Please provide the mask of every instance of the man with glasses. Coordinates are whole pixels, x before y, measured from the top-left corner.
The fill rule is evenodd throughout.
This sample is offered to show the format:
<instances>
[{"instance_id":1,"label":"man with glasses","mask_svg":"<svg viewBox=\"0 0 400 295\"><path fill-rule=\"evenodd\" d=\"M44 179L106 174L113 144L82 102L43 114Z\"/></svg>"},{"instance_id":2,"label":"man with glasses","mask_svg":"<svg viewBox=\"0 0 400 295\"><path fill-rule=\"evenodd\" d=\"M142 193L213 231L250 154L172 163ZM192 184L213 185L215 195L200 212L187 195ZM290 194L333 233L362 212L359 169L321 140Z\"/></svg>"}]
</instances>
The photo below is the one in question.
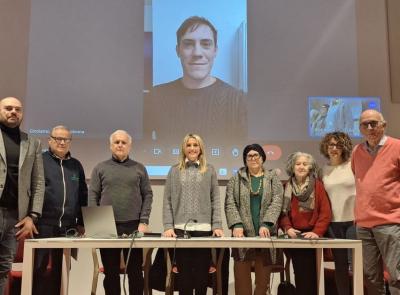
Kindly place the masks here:
<instances>
[{"instance_id":1,"label":"man with glasses","mask_svg":"<svg viewBox=\"0 0 400 295\"><path fill-rule=\"evenodd\" d=\"M19 129L23 118L23 109L21 101L14 97L7 97L0 100L0 215L0 294L3 294L8 274L14 258L16 247L16 240L22 240L25 238L31 238L37 231L34 222L40 215L42 210L44 186L43 168L40 141L31 137Z\"/></svg>"},{"instance_id":2,"label":"man with glasses","mask_svg":"<svg viewBox=\"0 0 400 295\"><path fill-rule=\"evenodd\" d=\"M71 156L70 152L71 140L71 133L67 127L63 126L57 126L52 129L48 142L49 150L43 153L43 158L45 181L45 194L42 215L37 223L39 234L35 237L40 238L58 237L76 233L83 234L84 232L81 209L81 206L87 206L88 189L85 181L85 176L83 168L80 162ZM35 273L33 282L33 294L37 295L41 294L52 295L60 294L63 249L37 249L35 257ZM46 277L46 269L51 255L51 273Z\"/></svg>"},{"instance_id":3,"label":"man with glasses","mask_svg":"<svg viewBox=\"0 0 400 295\"><path fill-rule=\"evenodd\" d=\"M389 287L391 295L400 294L400 163L400 140L385 135L386 123L381 113L375 110L366 110L360 116L360 131L365 139L364 143L357 145L353 151L352 160L352 169L355 176L356 186L355 219L357 230L357 237L363 241L363 253L364 273L369 294L385 294L383 275L383 268L386 267L390 276Z\"/></svg>"}]
</instances>

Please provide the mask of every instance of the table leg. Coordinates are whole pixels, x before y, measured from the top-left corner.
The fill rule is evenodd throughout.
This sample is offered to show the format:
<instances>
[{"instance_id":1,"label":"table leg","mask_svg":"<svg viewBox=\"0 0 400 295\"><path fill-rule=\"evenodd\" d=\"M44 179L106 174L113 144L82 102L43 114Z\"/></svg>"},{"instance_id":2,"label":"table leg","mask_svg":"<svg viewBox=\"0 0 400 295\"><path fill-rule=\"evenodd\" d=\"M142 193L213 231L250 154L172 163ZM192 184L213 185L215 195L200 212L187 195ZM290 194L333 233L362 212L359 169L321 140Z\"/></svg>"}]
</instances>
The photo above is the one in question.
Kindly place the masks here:
<instances>
[{"instance_id":1,"label":"table leg","mask_svg":"<svg viewBox=\"0 0 400 295\"><path fill-rule=\"evenodd\" d=\"M364 294L363 281L363 271L362 250L362 244L360 244L352 248L353 273L353 294L363 295Z\"/></svg>"},{"instance_id":2,"label":"table leg","mask_svg":"<svg viewBox=\"0 0 400 295\"><path fill-rule=\"evenodd\" d=\"M62 275L60 293L62 295L68 295L69 277L71 266L71 249L69 248L66 249L63 249L64 259L63 258L62 269Z\"/></svg>"},{"instance_id":3,"label":"table leg","mask_svg":"<svg viewBox=\"0 0 400 295\"><path fill-rule=\"evenodd\" d=\"M224 257L225 249L223 248L221 248L219 254L217 258L217 265L216 263L217 269L217 274L216 272L217 278L217 291L219 295L222 295L222 264Z\"/></svg>"},{"instance_id":4,"label":"table leg","mask_svg":"<svg viewBox=\"0 0 400 295\"><path fill-rule=\"evenodd\" d=\"M23 267L23 273L21 285L21 295L29 295L32 293L33 277L34 257L34 253L35 249L31 246L29 242L25 242L24 245Z\"/></svg>"},{"instance_id":5,"label":"table leg","mask_svg":"<svg viewBox=\"0 0 400 295\"><path fill-rule=\"evenodd\" d=\"M317 274L318 290L318 294L323 295L325 294L324 272L323 250L322 248L318 248L317 250L316 248L316 268Z\"/></svg>"}]
</instances>

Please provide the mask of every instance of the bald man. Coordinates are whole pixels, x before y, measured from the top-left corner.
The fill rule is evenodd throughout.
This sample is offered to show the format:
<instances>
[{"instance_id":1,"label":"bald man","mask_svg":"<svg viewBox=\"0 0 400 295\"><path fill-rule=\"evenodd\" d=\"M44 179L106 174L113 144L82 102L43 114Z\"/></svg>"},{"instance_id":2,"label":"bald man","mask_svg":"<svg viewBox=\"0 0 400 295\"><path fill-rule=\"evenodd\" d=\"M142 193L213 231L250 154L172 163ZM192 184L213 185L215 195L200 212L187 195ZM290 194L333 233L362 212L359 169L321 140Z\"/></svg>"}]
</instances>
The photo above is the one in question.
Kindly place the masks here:
<instances>
[{"instance_id":1,"label":"bald man","mask_svg":"<svg viewBox=\"0 0 400 295\"><path fill-rule=\"evenodd\" d=\"M360 131L366 141L354 147L352 158L352 167L356 182L355 220L357 228L357 237L362 240L363 248L363 254L364 274L369 295L385 294L383 275L384 264L390 274L389 287L392 295L400 295L400 140L385 135L386 122L382 114L375 110L366 110L360 116Z\"/></svg>"},{"instance_id":2,"label":"bald man","mask_svg":"<svg viewBox=\"0 0 400 295\"><path fill-rule=\"evenodd\" d=\"M38 234L35 224L40 216L42 211L44 191L44 180L43 167L40 142L20 130L20 125L23 118L23 108L20 100L13 97L7 97L0 100L0 215L0 294L3 294L4 287L6 282L7 276L12 264L16 248L16 240L33 237L34 233Z\"/></svg>"}]
</instances>

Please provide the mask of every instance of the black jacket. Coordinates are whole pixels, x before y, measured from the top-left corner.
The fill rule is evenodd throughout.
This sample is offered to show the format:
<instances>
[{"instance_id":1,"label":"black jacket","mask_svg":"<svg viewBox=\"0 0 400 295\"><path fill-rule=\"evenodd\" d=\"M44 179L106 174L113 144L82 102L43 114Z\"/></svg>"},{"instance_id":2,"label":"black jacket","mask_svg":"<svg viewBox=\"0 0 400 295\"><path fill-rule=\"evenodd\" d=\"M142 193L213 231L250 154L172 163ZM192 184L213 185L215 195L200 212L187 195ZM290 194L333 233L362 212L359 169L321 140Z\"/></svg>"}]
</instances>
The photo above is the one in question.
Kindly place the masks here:
<instances>
[{"instance_id":1,"label":"black jacket","mask_svg":"<svg viewBox=\"0 0 400 295\"><path fill-rule=\"evenodd\" d=\"M45 192L42 215L38 224L60 226L75 226L76 224L83 225L81 210L81 206L87 206L87 196L88 192L83 168L81 164L78 160L67 155L67 159L63 160L60 159L49 151L43 152L43 162L45 178Z\"/></svg>"}]
</instances>

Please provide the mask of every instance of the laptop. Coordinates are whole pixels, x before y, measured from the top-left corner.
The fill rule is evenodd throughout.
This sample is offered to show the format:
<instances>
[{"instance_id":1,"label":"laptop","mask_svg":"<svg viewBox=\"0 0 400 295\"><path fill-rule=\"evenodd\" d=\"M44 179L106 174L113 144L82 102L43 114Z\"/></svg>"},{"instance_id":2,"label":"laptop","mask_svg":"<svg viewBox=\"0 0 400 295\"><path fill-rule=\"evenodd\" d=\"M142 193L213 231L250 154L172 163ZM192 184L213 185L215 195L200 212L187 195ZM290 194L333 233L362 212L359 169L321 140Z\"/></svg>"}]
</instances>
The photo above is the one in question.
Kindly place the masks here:
<instances>
[{"instance_id":1,"label":"laptop","mask_svg":"<svg viewBox=\"0 0 400 295\"><path fill-rule=\"evenodd\" d=\"M99 238L103 239L114 238L118 238L114 214L112 206L94 206L92 207L81 207L82 211L83 219L85 230L85 237L90 238Z\"/></svg>"}]
</instances>

